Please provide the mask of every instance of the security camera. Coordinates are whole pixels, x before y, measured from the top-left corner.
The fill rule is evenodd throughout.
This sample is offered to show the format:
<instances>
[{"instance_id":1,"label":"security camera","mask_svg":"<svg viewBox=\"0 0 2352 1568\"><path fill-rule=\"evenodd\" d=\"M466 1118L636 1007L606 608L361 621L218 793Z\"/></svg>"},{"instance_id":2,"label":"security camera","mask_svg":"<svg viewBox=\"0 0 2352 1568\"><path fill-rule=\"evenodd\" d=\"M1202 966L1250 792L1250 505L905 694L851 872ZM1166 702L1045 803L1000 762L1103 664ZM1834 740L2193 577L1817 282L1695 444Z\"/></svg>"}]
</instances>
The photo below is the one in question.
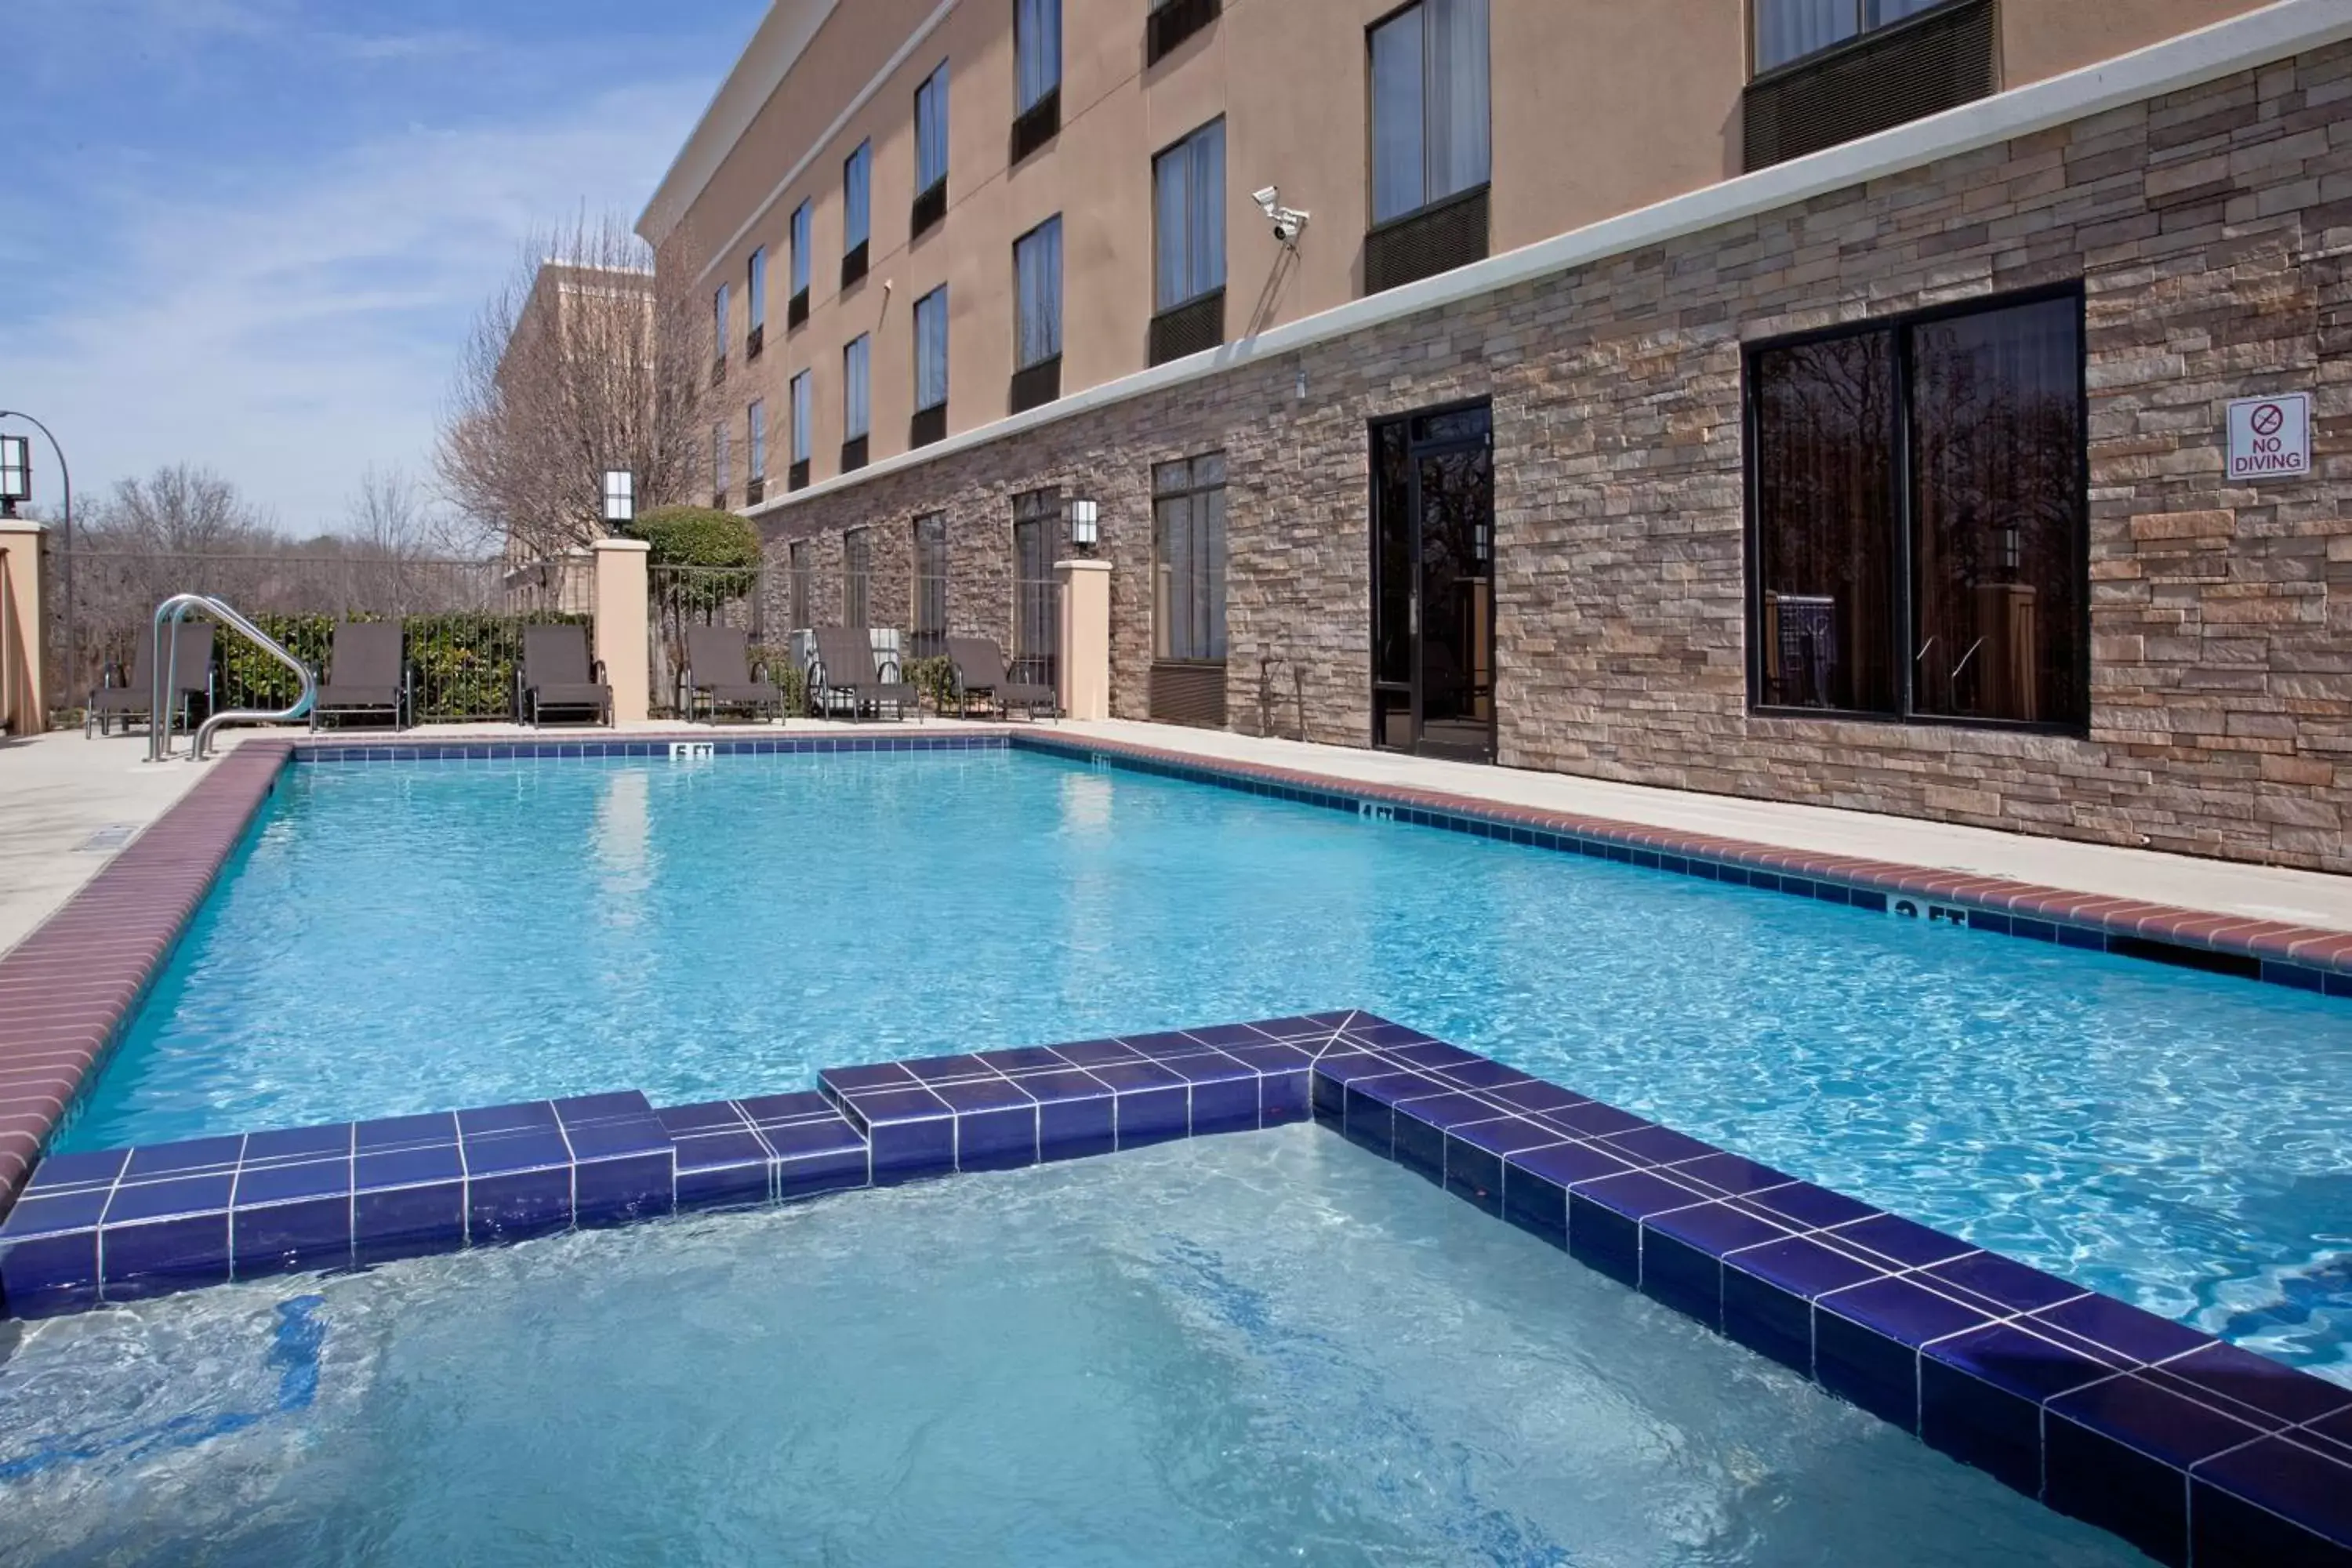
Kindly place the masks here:
<instances>
[{"instance_id":1,"label":"security camera","mask_svg":"<svg viewBox=\"0 0 2352 1568\"><path fill-rule=\"evenodd\" d=\"M1310 215L1306 211L1280 205L1278 186L1270 185L1254 193L1253 198L1271 224L1276 240L1286 247L1295 247L1307 223Z\"/></svg>"}]
</instances>

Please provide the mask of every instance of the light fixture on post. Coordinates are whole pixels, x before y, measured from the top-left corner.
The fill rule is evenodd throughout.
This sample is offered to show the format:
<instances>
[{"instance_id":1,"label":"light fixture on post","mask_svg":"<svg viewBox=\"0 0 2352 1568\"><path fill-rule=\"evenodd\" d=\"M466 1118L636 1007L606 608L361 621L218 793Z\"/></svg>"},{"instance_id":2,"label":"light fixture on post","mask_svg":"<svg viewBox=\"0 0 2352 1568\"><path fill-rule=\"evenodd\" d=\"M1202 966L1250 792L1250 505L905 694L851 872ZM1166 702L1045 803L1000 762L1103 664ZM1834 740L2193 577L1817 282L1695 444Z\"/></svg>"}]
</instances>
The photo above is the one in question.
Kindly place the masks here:
<instances>
[{"instance_id":1,"label":"light fixture on post","mask_svg":"<svg viewBox=\"0 0 2352 1568\"><path fill-rule=\"evenodd\" d=\"M16 518L20 505L30 502L31 495L30 438L26 437L0 435L0 518Z\"/></svg>"},{"instance_id":2,"label":"light fixture on post","mask_svg":"<svg viewBox=\"0 0 2352 1568\"><path fill-rule=\"evenodd\" d=\"M618 535L635 521L634 472L625 469L604 471L602 484L602 518L607 534Z\"/></svg>"},{"instance_id":3,"label":"light fixture on post","mask_svg":"<svg viewBox=\"0 0 2352 1568\"><path fill-rule=\"evenodd\" d=\"M1067 507L1070 542L1082 552L1094 550L1099 540L1099 518L1097 502L1086 499L1072 499Z\"/></svg>"}]
</instances>

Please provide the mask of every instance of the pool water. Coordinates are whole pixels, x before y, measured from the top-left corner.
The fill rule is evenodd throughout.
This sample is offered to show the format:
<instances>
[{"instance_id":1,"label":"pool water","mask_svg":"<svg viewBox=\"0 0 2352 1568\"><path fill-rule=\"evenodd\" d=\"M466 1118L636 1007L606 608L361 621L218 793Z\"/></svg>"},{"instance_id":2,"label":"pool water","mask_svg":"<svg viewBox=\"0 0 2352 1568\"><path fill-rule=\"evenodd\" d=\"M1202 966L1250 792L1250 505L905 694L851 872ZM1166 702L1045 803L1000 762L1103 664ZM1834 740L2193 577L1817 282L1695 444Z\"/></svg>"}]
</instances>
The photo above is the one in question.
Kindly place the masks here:
<instances>
[{"instance_id":1,"label":"pool water","mask_svg":"<svg viewBox=\"0 0 2352 1568\"><path fill-rule=\"evenodd\" d=\"M10 1563L986 1564L1503 1564L1512 1568L1811 1568L1828 1563L1979 1568L2146 1563L2122 1542L2057 1515L1391 1165L1306 1125L770 1211L660 1223L294 1285L244 1285L27 1327L0 1372L0 1554ZM286 1386L308 1356L316 1389L287 1409ZM310 1335L289 1352L289 1311Z\"/></svg>"},{"instance_id":2,"label":"pool water","mask_svg":"<svg viewBox=\"0 0 2352 1568\"><path fill-rule=\"evenodd\" d=\"M2334 1375L2352 1374L2352 1006L2273 986L1942 927L1014 751L665 761L298 765L188 937L64 1145L85 1149L633 1087L663 1104L812 1087L818 1067L1361 1005L2071 1279Z\"/></svg>"}]
</instances>

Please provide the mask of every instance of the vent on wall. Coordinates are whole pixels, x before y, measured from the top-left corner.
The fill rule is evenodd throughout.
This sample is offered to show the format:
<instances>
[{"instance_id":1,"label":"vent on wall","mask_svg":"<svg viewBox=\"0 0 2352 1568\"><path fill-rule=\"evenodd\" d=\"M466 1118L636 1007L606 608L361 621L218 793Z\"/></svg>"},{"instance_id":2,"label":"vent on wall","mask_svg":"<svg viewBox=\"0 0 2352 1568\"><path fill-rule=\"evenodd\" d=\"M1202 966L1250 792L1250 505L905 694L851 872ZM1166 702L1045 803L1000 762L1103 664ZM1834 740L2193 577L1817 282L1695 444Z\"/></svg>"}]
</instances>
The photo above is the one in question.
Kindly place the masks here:
<instances>
[{"instance_id":1,"label":"vent on wall","mask_svg":"<svg viewBox=\"0 0 2352 1568\"><path fill-rule=\"evenodd\" d=\"M845 253L841 265L841 286L845 289L866 276L868 266L869 242L862 241Z\"/></svg>"},{"instance_id":2,"label":"vent on wall","mask_svg":"<svg viewBox=\"0 0 2352 1568\"><path fill-rule=\"evenodd\" d=\"M808 289L803 289L793 294L788 303L787 317L787 331L807 323L810 311L810 294Z\"/></svg>"},{"instance_id":3,"label":"vent on wall","mask_svg":"<svg viewBox=\"0 0 2352 1568\"><path fill-rule=\"evenodd\" d=\"M1155 65L1182 43L1209 26L1222 11L1221 0L1165 0L1151 10L1147 20L1146 67Z\"/></svg>"},{"instance_id":4,"label":"vent on wall","mask_svg":"<svg viewBox=\"0 0 2352 1568\"><path fill-rule=\"evenodd\" d=\"M919 237L944 219L947 210L947 183L943 177L915 198L910 209L910 233L912 237Z\"/></svg>"},{"instance_id":5,"label":"vent on wall","mask_svg":"<svg viewBox=\"0 0 2352 1568\"><path fill-rule=\"evenodd\" d=\"M841 471L846 473L861 469L867 465L869 458L869 437L861 436L843 443L841 449Z\"/></svg>"},{"instance_id":6,"label":"vent on wall","mask_svg":"<svg viewBox=\"0 0 2352 1568\"><path fill-rule=\"evenodd\" d=\"M947 433L947 405L943 403L915 412L910 422L910 447L921 447L944 439Z\"/></svg>"},{"instance_id":7,"label":"vent on wall","mask_svg":"<svg viewBox=\"0 0 2352 1568\"><path fill-rule=\"evenodd\" d=\"M1149 363L1156 366L1216 347L1223 341L1225 295L1221 289L1153 317L1150 326Z\"/></svg>"},{"instance_id":8,"label":"vent on wall","mask_svg":"<svg viewBox=\"0 0 2352 1568\"><path fill-rule=\"evenodd\" d=\"M1222 729L1226 723L1226 666L1222 663L1187 663L1161 662L1150 667L1150 717L1159 722Z\"/></svg>"},{"instance_id":9,"label":"vent on wall","mask_svg":"<svg viewBox=\"0 0 2352 1568\"><path fill-rule=\"evenodd\" d=\"M1949 4L1772 71L1749 84L1744 100L1746 168L1751 172L1878 132L1991 95L1997 89L1997 0L1954 0Z\"/></svg>"},{"instance_id":10,"label":"vent on wall","mask_svg":"<svg viewBox=\"0 0 2352 1568\"><path fill-rule=\"evenodd\" d=\"M1011 135L1010 162L1018 163L1055 137L1060 128L1060 90L1057 87L1048 90L1013 122Z\"/></svg>"},{"instance_id":11,"label":"vent on wall","mask_svg":"<svg viewBox=\"0 0 2352 1568\"><path fill-rule=\"evenodd\" d=\"M1367 236L1365 248L1365 287L1368 294L1375 294L1486 258L1489 251L1490 189L1483 185L1377 227Z\"/></svg>"},{"instance_id":12,"label":"vent on wall","mask_svg":"<svg viewBox=\"0 0 2352 1568\"><path fill-rule=\"evenodd\" d=\"M1061 358L1057 355L1017 371L1012 378L1008 403L1009 414L1018 414L1056 400L1060 395Z\"/></svg>"},{"instance_id":13,"label":"vent on wall","mask_svg":"<svg viewBox=\"0 0 2352 1568\"><path fill-rule=\"evenodd\" d=\"M809 485L811 477L809 459L803 458L792 463L788 468L787 480L788 491L794 491L804 489Z\"/></svg>"}]
</instances>

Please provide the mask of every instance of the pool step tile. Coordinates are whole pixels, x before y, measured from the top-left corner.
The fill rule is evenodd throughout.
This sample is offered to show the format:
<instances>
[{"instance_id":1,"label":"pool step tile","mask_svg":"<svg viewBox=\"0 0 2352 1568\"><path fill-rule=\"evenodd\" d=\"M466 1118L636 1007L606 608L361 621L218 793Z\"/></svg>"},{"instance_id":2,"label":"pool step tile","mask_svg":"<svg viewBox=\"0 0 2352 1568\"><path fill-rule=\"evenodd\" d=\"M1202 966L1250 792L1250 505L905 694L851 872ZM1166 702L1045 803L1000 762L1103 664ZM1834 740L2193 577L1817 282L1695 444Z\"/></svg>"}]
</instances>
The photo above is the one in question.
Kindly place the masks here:
<instances>
[{"instance_id":1,"label":"pool step tile","mask_svg":"<svg viewBox=\"0 0 2352 1568\"><path fill-rule=\"evenodd\" d=\"M656 1110L629 1091L56 1157L43 1162L0 1227L0 1303L18 1317L43 1316L216 1282L388 1259L715 1206L764 1204L962 1171L1003 1169L1309 1118L2053 1507L2111 1531L2169 1564L2352 1563L2352 1392L1374 1015L1339 1013L827 1069L818 1089Z\"/></svg>"},{"instance_id":2,"label":"pool step tile","mask_svg":"<svg viewBox=\"0 0 2352 1568\"><path fill-rule=\"evenodd\" d=\"M2028 1494L2122 1536L2161 1563L2232 1565L2352 1564L2352 1391L1936 1231L1365 1014L1347 1021L1318 1054L1309 1097L1316 1120L1454 1193Z\"/></svg>"}]
</instances>

